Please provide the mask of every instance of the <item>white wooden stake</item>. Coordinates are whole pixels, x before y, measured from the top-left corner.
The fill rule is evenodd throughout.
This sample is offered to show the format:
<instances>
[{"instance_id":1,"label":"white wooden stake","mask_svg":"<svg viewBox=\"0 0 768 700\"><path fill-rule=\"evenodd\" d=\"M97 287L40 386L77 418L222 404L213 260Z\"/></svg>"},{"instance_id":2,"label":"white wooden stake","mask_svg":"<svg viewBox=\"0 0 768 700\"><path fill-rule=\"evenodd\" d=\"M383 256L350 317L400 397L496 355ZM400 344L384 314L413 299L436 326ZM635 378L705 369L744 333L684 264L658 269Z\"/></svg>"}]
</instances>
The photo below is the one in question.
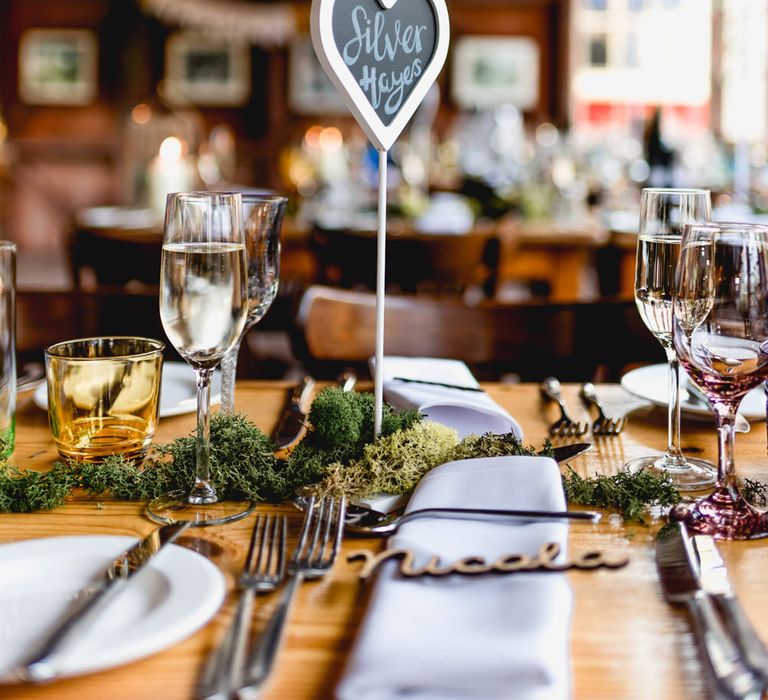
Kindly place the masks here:
<instances>
[{"instance_id":1,"label":"white wooden stake","mask_svg":"<svg viewBox=\"0 0 768 700\"><path fill-rule=\"evenodd\" d=\"M448 54L450 26L446 0L312 0L310 23L312 41L319 61L373 145L379 153L379 196L377 256L377 295L374 381L375 435L381 435L383 411L383 381L386 249L387 153L413 116L442 69Z\"/></svg>"},{"instance_id":2,"label":"white wooden stake","mask_svg":"<svg viewBox=\"0 0 768 700\"><path fill-rule=\"evenodd\" d=\"M386 284L386 246L387 224L387 162L388 150L379 150L379 182L378 215L377 260L377 292L374 386L375 408L375 433L377 437L381 434L383 410L383 371L384 349L385 296Z\"/></svg>"}]
</instances>

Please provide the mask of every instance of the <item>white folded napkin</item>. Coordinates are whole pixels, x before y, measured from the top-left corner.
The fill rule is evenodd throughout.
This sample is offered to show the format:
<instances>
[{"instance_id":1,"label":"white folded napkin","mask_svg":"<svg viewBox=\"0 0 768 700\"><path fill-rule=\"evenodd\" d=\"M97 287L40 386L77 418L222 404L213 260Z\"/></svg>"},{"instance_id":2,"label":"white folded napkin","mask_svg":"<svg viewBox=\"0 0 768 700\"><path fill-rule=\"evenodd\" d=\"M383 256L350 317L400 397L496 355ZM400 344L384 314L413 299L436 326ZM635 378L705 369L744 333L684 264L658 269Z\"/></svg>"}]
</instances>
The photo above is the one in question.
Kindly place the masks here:
<instances>
[{"instance_id":1,"label":"white folded napkin","mask_svg":"<svg viewBox=\"0 0 768 700\"><path fill-rule=\"evenodd\" d=\"M384 358L382 367L385 400L397 409L418 408L428 419L455 428L461 439L471 434L481 435L489 432L499 434L512 432L521 440L523 435L521 427L506 411L483 392L469 391L441 386L401 381L400 378L447 384L474 389L479 388L479 384L465 364L457 360L428 358L416 358L389 356ZM373 360L371 371L375 371Z\"/></svg>"},{"instance_id":2,"label":"white folded napkin","mask_svg":"<svg viewBox=\"0 0 768 700\"><path fill-rule=\"evenodd\" d=\"M569 630L573 595L564 573L532 573L462 577L404 579L397 574L397 565L390 562L379 572L368 609L337 692L338 700L387 700L397 698L421 700L562 700L570 695ZM411 499L408 510L432 507L461 507L554 510L566 509L559 469L552 459L540 457L499 457L452 462L436 468L422 480ZM542 543L557 542L565 555L567 525L563 523L508 524L426 519L405 524L389 542L389 548L413 548L419 565L431 556L439 555L444 566L474 554L493 562L504 554L537 554Z\"/></svg>"}]
</instances>

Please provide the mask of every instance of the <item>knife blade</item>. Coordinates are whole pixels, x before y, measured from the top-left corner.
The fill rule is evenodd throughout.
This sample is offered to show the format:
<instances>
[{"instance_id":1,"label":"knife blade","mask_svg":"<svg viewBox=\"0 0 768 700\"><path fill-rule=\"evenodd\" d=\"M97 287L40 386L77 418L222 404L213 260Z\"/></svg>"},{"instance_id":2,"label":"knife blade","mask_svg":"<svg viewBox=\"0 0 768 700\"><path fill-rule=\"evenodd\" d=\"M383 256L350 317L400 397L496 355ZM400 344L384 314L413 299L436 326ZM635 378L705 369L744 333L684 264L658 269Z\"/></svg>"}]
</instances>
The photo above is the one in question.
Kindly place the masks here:
<instances>
[{"instance_id":1,"label":"knife blade","mask_svg":"<svg viewBox=\"0 0 768 700\"><path fill-rule=\"evenodd\" d=\"M336 382L336 386L346 392L350 392L353 391L357 383L357 377L354 373L347 371L337 377Z\"/></svg>"},{"instance_id":2,"label":"knife blade","mask_svg":"<svg viewBox=\"0 0 768 700\"><path fill-rule=\"evenodd\" d=\"M561 463L573 458L592 449L593 445L590 443L583 442L581 443L574 443L553 448L553 458L556 462Z\"/></svg>"},{"instance_id":3,"label":"knife blade","mask_svg":"<svg viewBox=\"0 0 768 700\"><path fill-rule=\"evenodd\" d=\"M293 390L279 422L273 434L273 438L279 450L284 450L299 441L306 431L306 421L307 411L305 407L307 401L311 395L315 385L315 380L309 376L305 376L302 380Z\"/></svg>"},{"instance_id":4,"label":"knife blade","mask_svg":"<svg viewBox=\"0 0 768 700\"><path fill-rule=\"evenodd\" d=\"M177 539L179 535L192 525L191 520L161 526L119 555L95 576L88 590L95 589L87 595L79 595L76 605L62 618L16 671L14 675L22 680L38 683L53 680L57 674L55 666L51 663L60 647L77 632L106 599L115 595L167 545Z\"/></svg>"},{"instance_id":5,"label":"knife blade","mask_svg":"<svg viewBox=\"0 0 768 700\"><path fill-rule=\"evenodd\" d=\"M710 598L699 585L697 563L690 557L691 547L687 531L683 523L672 523L658 538L656 548L656 563L661 585L668 603L686 605L689 612L693 629L702 658L708 670L707 679L712 696L734 698L759 697L762 685L758 678L746 667L738 650L725 629Z\"/></svg>"},{"instance_id":6,"label":"knife blade","mask_svg":"<svg viewBox=\"0 0 768 700\"><path fill-rule=\"evenodd\" d=\"M699 564L699 582L702 589L714 599L720 610L727 627L742 654L747 665L764 683L768 684L768 650L749 620L737 599L730 581L727 568L713 538L707 535L695 535L691 538L694 552Z\"/></svg>"}]
</instances>

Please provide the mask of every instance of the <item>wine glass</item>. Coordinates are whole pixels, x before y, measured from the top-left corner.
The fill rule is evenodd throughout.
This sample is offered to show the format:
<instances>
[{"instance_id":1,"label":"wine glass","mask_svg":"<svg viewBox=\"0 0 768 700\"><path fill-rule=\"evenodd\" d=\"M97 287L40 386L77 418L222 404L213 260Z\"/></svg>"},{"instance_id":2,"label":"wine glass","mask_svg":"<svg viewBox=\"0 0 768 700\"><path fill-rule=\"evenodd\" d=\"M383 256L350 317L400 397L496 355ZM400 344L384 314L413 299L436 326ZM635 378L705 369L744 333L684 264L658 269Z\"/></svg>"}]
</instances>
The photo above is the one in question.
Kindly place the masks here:
<instances>
[{"instance_id":1,"label":"wine glass","mask_svg":"<svg viewBox=\"0 0 768 700\"><path fill-rule=\"evenodd\" d=\"M225 353L233 347L244 327L247 311L246 256L242 223L242 206L240 193L189 192L168 195L161 261L160 298L160 316L166 334L181 356L194 368L197 381L197 437L195 483L188 494L173 492L155 499L148 507L149 517L160 522L187 520L207 524L217 524L243 517L254 508L252 503L221 505L211 479L209 415L211 377Z\"/></svg>"},{"instance_id":2,"label":"wine glass","mask_svg":"<svg viewBox=\"0 0 768 700\"><path fill-rule=\"evenodd\" d=\"M736 482L734 455L734 424L738 408L744 396L768 378L768 226L737 223L715 223L688 226L683 238L674 305L674 344L682 364L698 387L705 393L714 408L718 433L718 477L713 493L693 503L682 504L674 509L673 517L684 521L690 530L725 539L748 539L768 536L768 515L750 506L740 494Z\"/></svg>"},{"instance_id":3,"label":"wine glass","mask_svg":"<svg viewBox=\"0 0 768 700\"><path fill-rule=\"evenodd\" d=\"M686 189L648 188L642 191L636 269L635 292L636 304L643 322L664 348L669 366L668 441L666 453L632 460L626 466L631 473L643 470L660 475L666 473L680 490L698 490L713 485L716 475L714 465L704 460L684 457L680 449L680 420L679 365L672 338L672 298L682 233L684 224L709 221L711 216L710 194L708 190Z\"/></svg>"},{"instance_id":4,"label":"wine glass","mask_svg":"<svg viewBox=\"0 0 768 700\"><path fill-rule=\"evenodd\" d=\"M221 362L222 374L222 398L220 410L226 413L233 413L237 361L241 343L247 332L265 316L277 294L280 270L280 231L288 200L284 196L264 194L242 194L243 217L247 255L248 312L244 328L232 349L226 352Z\"/></svg>"}]
</instances>

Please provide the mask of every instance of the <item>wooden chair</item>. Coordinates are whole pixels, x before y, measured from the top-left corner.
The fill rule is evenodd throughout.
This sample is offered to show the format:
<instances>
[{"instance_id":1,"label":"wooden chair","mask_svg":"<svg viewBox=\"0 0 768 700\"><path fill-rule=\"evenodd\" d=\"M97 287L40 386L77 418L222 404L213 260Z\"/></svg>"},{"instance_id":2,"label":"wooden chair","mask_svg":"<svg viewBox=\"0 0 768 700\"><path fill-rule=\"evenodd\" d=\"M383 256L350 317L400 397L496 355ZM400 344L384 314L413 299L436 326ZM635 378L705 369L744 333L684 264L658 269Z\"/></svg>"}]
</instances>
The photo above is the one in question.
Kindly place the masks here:
<instances>
[{"instance_id":1,"label":"wooden chair","mask_svg":"<svg viewBox=\"0 0 768 700\"><path fill-rule=\"evenodd\" d=\"M69 241L69 253L71 273L76 289L91 291L97 290L138 292L145 291L157 293L159 286L162 232L154 228L143 229L121 228L87 228L76 225L71 231Z\"/></svg>"},{"instance_id":2,"label":"wooden chair","mask_svg":"<svg viewBox=\"0 0 768 700\"><path fill-rule=\"evenodd\" d=\"M166 343L166 356L170 359L180 359L166 337L159 316L157 295L152 293L118 294L101 292L55 291L18 291L16 297L16 345L19 364L29 361L42 361L44 348L54 343L75 338L115 335L131 335L156 338Z\"/></svg>"},{"instance_id":3,"label":"wooden chair","mask_svg":"<svg viewBox=\"0 0 768 700\"><path fill-rule=\"evenodd\" d=\"M469 306L458 301L422 297L392 296L387 299L385 314L385 353L392 355L421 356L459 359L467 363L480 379L497 379L504 373L514 373L524 380L538 380L554 374L565 381L617 380L628 365L663 361L662 349L642 324L633 303L625 300L568 304L537 303L514 305L489 304ZM312 286L302 298L297 318L296 353L316 376L329 377L347 366L362 370L374 352L375 324L375 296L371 293Z\"/></svg>"},{"instance_id":4,"label":"wooden chair","mask_svg":"<svg viewBox=\"0 0 768 700\"><path fill-rule=\"evenodd\" d=\"M473 284L480 284L489 296L493 295L499 247L492 231L480 230L466 234L423 234L408 232L388 235L386 275L388 290L400 293L439 293L460 296ZM311 244L318 262L319 277L324 283L347 288L361 287L372 290L376 287L377 242L375 233L356 231L314 229Z\"/></svg>"}]
</instances>

